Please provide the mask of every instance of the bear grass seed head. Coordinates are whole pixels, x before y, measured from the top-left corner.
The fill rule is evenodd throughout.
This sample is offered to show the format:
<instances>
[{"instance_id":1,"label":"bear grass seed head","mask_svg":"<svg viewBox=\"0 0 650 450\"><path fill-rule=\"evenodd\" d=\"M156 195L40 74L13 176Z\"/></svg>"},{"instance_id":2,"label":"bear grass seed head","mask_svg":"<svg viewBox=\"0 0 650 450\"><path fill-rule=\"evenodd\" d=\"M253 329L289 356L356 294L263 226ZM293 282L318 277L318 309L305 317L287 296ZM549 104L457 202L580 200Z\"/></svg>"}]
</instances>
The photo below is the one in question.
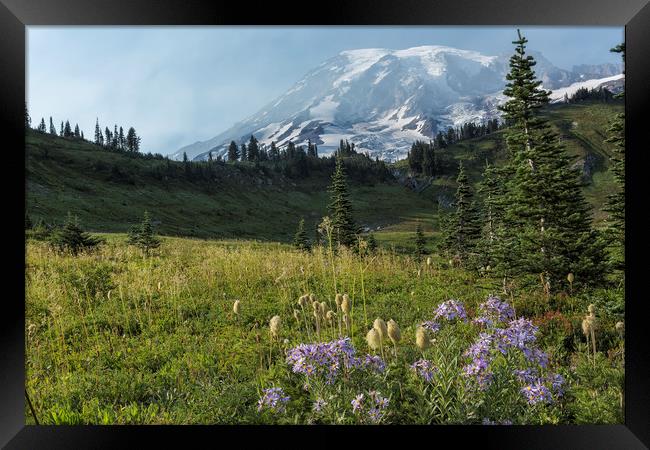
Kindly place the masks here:
<instances>
[{"instance_id":1,"label":"bear grass seed head","mask_svg":"<svg viewBox=\"0 0 650 450\"><path fill-rule=\"evenodd\" d=\"M240 301L238 300L236 300L233 305L233 312L237 315L239 315L240 311Z\"/></svg>"},{"instance_id":2,"label":"bear grass seed head","mask_svg":"<svg viewBox=\"0 0 650 450\"><path fill-rule=\"evenodd\" d=\"M342 301L341 306L342 311L347 315L350 313L351 307L350 299L348 295L344 293Z\"/></svg>"},{"instance_id":3,"label":"bear grass seed head","mask_svg":"<svg viewBox=\"0 0 650 450\"><path fill-rule=\"evenodd\" d=\"M573 273L569 273L567 276L567 279L569 283L573 283L574 279L574 277Z\"/></svg>"},{"instance_id":4,"label":"bear grass seed head","mask_svg":"<svg viewBox=\"0 0 650 450\"><path fill-rule=\"evenodd\" d=\"M397 345L401 339L401 332L398 325L397 324L393 319L390 319L387 325L387 329L388 335L391 340L393 344Z\"/></svg>"},{"instance_id":5,"label":"bear grass seed head","mask_svg":"<svg viewBox=\"0 0 650 450\"><path fill-rule=\"evenodd\" d=\"M427 336L426 331L423 327L418 327L416 333L416 344L418 348L422 351L426 350L430 345L430 342Z\"/></svg>"},{"instance_id":6,"label":"bear grass seed head","mask_svg":"<svg viewBox=\"0 0 650 450\"><path fill-rule=\"evenodd\" d=\"M338 293L335 297L335 304L338 306L336 307L341 307L342 302L343 298L342 294Z\"/></svg>"},{"instance_id":7,"label":"bear grass seed head","mask_svg":"<svg viewBox=\"0 0 650 450\"><path fill-rule=\"evenodd\" d=\"M372 328L367 334L366 337L367 342L369 346L372 350L378 350L380 347L380 336L376 329Z\"/></svg>"},{"instance_id":8,"label":"bear grass seed head","mask_svg":"<svg viewBox=\"0 0 650 450\"><path fill-rule=\"evenodd\" d=\"M373 324L373 328L377 331L381 340L384 341L388 338L388 332L386 323L380 318L376 318Z\"/></svg>"},{"instance_id":9,"label":"bear grass seed head","mask_svg":"<svg viewBox=\"0 0 650 450\"><path fill-rule=\"evenodd\" d=\"M300 297L299 296L298 302L299 306L304 307L306 303L305 295L304 295Z\"/></svg>"},{"instance_id":10,"label":"bear grass seed head","mask_svg":"<svg viewBox=\"0 0 650 450\"><path fill-rule=\"evenodd\" d=\"M594 304L590 304L588 307L588 312L591 314L595 314L596 309Z\"/></svg>"},{"instance_id":11,"label":"bear grass seed head","mask_svg":"<svg viewBox=\"0 0 650 450\"><path fill-rule=\"evenodd\" d=\"M333 310L329 310L326 315L326 319L331 322L332 322L336 315Z\"/></svg>"},{"instance_id":12,"label":"bear grass seed head","mask_svg":"<svg viewBox=\"0 0 650 450\"><path fill-rule=\"evenodd\" d=\"M280 316L276 315L271 318L271 319L269 323L271 335L274 337L278 337L280 332L281 320Z\"/></svg>"}]
</instances>

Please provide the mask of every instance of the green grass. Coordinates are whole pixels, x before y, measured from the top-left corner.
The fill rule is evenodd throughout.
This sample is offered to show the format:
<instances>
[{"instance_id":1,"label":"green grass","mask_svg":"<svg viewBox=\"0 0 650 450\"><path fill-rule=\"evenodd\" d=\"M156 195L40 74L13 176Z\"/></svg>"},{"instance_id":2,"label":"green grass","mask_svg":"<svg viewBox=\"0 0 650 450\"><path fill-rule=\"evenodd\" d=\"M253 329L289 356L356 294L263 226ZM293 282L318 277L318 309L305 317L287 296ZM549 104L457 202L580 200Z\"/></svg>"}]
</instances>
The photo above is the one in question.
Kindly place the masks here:
<instances>
[{"instance_id":1,"label":"green grass","mask_svg":"<svg viewBox=\"0 0 650 450\"><path fill-rule=\"evenodd\" d=\"M432 266L418 265L412 258L386 250L364 261L344 251L334 258L336 289L329 256L321 247L311 254L295 251L285 244L236 240L217 241L182 238L164 238L159 254L144 260L138 251L125 245L126 235L105 234L106 244L95 253L73 257L52 253L43 243L28 241L26 279L26 387L41 423L58 424L170 423L193 424L234 423L258 423L273 419L257 414L255 407L261 388L273 385L293 386L282 351L310 339L292 317L299 295L311 292L334 308L334 292L348 292L352 300L352 340L359 351L368 352L364 337L376 317L395 320L401 326L403 338L399 345L400 364L410 364L420 356L414 345L416 324L431 318L436 305L449 298L461 299L472 314L489 293L499 292L499 280L482 279L460 269L452 269L435 254ZM540 290L526 291L514 288L512 302L518 314L540 321L542 348L551 355L551 367L562 371L580 395L581 407L573 414L569 408L554 420L576 422L581 417L597 422L619 421L616 386L609 384L607 397L600 397L596 406L588 402L602 390L598 382L580 378L571 370L572 358L584 356L585 348L579 324L589 302L598 306L600 366L614 377L622 373L615 356L606 357L607 351L620 345L612 326L622 313L614 305L622 303L622 289L545 298ZM416 421L406 384L393 392L394 415L390 421L403 424ZM559 334L546 324L545 313L557 310L569 327ZM276 314L282 318L281 340L270 347L268 321ZM299 412L285 420L303 422L310 408L300 403L300 390L292 391ZM241 316L235 317L231 308L236 298L241 301ZM34 423L30 410L25 409L27 423ZM329 327L322 339L332 338ZM399 373L399 364L390 373ZM606 406L607 414L598 412Z\"/></svg>"}]
</instances>

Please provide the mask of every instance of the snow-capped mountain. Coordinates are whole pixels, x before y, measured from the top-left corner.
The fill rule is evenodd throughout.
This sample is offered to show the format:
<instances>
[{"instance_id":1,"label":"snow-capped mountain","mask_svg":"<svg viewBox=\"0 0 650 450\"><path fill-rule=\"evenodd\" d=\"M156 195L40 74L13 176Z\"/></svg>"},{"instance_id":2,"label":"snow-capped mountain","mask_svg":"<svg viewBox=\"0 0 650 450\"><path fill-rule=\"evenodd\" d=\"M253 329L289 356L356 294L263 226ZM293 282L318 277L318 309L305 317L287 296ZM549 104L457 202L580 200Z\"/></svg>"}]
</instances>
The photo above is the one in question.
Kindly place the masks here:
<instances>
[{"instance_id":1,"label":"snow-capped mountain","mask_svg":"<svg viewBox=\"0 0 650 450\"><path fill-rule=\"evenodd\" d=\"M256 113L211 139L183 147L171 156L180 160L184 152L192 159L206 159L209 151L215 156L224 155L231 140L240 143L248 140L252 133L262 144L269 145L273 140L280 148L292 141L297 145L306 144L308 140L317 144L320 155L331 153L343 138L354 142L358 150L388 160L403 158L415 139L428 140L439 130L469 122L478 122L499 117L498 104L504 100L502 93L508 68L508 56L488 56L472 51L440 46L423 46L403 50L367 49L345 51L327 60L309 72L288 91ZM533 52L537 62L536 71L546 89L566 88L577 82L620 75L621 67L613 64L598 66L577 66L570 72L554 66L540 54Z\"/></svg>"}]
</instances>

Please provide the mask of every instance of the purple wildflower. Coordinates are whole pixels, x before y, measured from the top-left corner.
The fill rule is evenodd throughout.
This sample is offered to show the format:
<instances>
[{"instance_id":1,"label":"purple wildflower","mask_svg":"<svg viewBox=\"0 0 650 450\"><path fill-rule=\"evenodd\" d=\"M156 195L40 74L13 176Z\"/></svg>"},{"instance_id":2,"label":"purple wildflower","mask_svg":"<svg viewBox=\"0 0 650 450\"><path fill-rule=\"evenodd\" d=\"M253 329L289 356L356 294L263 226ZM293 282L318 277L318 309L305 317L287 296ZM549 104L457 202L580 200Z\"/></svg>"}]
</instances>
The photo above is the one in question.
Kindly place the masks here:
<instances>
[{"instance_id":1,"label":"purple wildflower","mask_svg":"<svg viewBox=\"0 0 650 450\"><path fill-rule=\"evenodd\" d=\"M379 373L383 372L385 368L385 362L378 356L367 354L366 353L365 357L361 363L361 365L363 368L372 370Z\"/></svg>"},{"instance_id":2,"label":"purple wildflower","mask_svg":"<svg viewBox=\"0 0 650 450\"><path fill-rule=\"evenodd\" d=\"M426 329L433 333L439 331L441 326L438 322L434 320L430 320L422 323L421 326Z\"/></svg>"},{"instance_id":3,"label":"purple wildflower","mask_svg":"<svg viewBox=\"0 0 650 450\"><path fill-rule=\"evenodd\" d=\"M288 351L287 356L287 363L291 365L293 373L301 373L307 376L324 376L328 384L332 384L342 367L348 369L359 366L359 360L354 357L355 351L349 336L335 341L322 343L308 344L302 344Z\"/></svg>"},{"instance_id":4,"label":"purple wildflower","mask_svg":"<svg viewBox=\"0 0 650 450\"><path fill-rule=\"evenodd\" d=\"M258 400L258 413L264 409L268 409L272 412L283 413L286 409L286 403L290 400L290 396L285 396L285 394L281 388L277 388L276 387L272 388L264 389L262 397Z\"/></svg>"},{"instance_id":5,"label":"purple wildflower","mask_svg":"<svg viewBox=\"0 0 650 450\"><path fill-rule=\"evenodd\" d=\"M362 410L363 406L363 404L364 394L358 394L351 402L353 408L353 412L357 412Z\"/></svg>"},{"instance_id":6,"label":"purple wildflower","mask_svg":"<svg viewBox=\"0 0 650 450\"><path fill-rule=\"evenodd\" d=\"M440 304L437 308L435 312L435 318L443 318L450 321L457 318L467 322L467 315L464 307L462 303L452 299L447 301Z\"/></svg>"},{"instance_id":7,"label":"purple wildflower","mask_svg":"<svg viewBox=\"0 0 650 450\"><path fill-rule=\"evenodd\" d=\"M505 322L514 319L514 310L507 302L501 301L498 297L490 296L486 301L479 306L480 316L473 321L473 323L482 324L487 326L491 326L500 322Z\"/></svg>"},{"instance_id":8,"label":"purple wildflower","mask_svg":"<svg viewBox=\"0 0 650 450\"><path fill-rule=\"evenodd\" d=\"M367 399L368 401L364 403L365 395L362 393L357 395L351 402L353 408L353 412L359 416L364 421L375 424L379 423L385 415L389 402L388 398L382 397L380 392L376 391L369 391Z\"/></svg>"},{"instance_id":9,"label":"purple wildflower","mask_svg":"<svg viewBox=\"0 0 650 450\"><path fill-rule=\"evenodd\" d=\"M552 401L551 394L548 388L539 382L528 385L521 389L521 391L528 401L529 405L534 405L540 403L551 403Z\"/></svg>"},{"instance_id":10,"label":"purple wildflower","mask_svg":"<svg viewBox=\"0 0 650 450\"><path fill-rule=\"evenodd\" d=\"M557 396L562 396L564 392L563 390L563 386L565 382L565 381L564 377L560 374L553 374L547 378L547 382L550 382L552 390L556 393Z\"/></svg>"},{"instance_id":11,"label":"purple wildflower","mask_svg":"<svg viewBox=\"0 0 650 450\"><path fill-rule=\"evenodd\" d=\"M414 363L410 366L415 372L415 373L423 378L426 382L430 382L433 378L434 374L437 370L437 369L430 360L420 359Z\"/></svg>"}]
</instances>

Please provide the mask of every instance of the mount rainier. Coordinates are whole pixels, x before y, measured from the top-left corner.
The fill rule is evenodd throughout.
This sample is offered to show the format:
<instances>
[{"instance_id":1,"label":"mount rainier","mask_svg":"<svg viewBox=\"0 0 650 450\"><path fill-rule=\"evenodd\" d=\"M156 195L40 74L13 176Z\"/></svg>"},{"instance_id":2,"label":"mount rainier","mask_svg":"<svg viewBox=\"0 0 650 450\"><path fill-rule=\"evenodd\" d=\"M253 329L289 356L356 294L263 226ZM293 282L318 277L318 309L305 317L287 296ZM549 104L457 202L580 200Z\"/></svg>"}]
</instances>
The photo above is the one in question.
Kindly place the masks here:
<instances>
[{"instance_id":1,"label":"mount rainier","mask_svg":"<svg viewBox=\"0 0 650 450\"><path fill-rule=\"evenodd\" d=\"M191 160L207 159L209 151L215 156L226 154L231 139L240 144L248 140L252 134L267 147L273 140L280 148L292 141L298 146L308 142L317 143L320 156L331 153L343 138L354 142L358 150L389 161L403 158L415 139L429 140L440 130L470 122L479 122L500 116L497 106L505 100L501 92L505 85L509 56L487 56L477 52L441 46L422 46L403 50L365 49L344 51L324 62L309 72L288 91L256 113L214 137L181 148L169 157L181 159L184 151ZM545 89L554 90L551 101L560 101L566 93L570 95L580 87L592 88L604 84L611 88L619 87L623 81L621 64L584 65L576 66L570 71L558 68L537 52L530 52L537 62L535 70Z\"/></svg>"}]
</instances>

